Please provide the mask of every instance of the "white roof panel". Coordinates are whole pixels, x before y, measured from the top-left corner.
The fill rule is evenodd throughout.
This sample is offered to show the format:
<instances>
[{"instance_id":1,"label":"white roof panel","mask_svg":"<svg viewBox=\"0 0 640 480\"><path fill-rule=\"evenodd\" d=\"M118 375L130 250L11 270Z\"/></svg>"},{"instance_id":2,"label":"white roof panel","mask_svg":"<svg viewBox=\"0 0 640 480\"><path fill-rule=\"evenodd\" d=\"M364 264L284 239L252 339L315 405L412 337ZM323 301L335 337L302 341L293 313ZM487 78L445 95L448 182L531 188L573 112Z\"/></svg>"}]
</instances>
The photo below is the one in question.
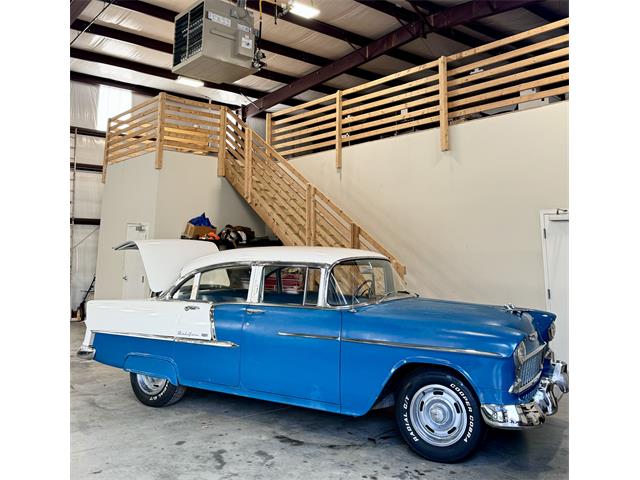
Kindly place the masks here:
<instances>
[{"instance_id":1,"label":"white roof panel","mask_svg":"<svg viewBox=\"0 0 640 480\"><path fill-rule=\"evenodd\" d=\"M226 250L201 257L185 265L180 275L184 275L195 270L229 262L276 262L299 263L311 263L329 265L344 259L357 258L387 258L379 253L365 250L325 247L284 246L282 247L257 247Z\"/></svg>"}]
</instances>

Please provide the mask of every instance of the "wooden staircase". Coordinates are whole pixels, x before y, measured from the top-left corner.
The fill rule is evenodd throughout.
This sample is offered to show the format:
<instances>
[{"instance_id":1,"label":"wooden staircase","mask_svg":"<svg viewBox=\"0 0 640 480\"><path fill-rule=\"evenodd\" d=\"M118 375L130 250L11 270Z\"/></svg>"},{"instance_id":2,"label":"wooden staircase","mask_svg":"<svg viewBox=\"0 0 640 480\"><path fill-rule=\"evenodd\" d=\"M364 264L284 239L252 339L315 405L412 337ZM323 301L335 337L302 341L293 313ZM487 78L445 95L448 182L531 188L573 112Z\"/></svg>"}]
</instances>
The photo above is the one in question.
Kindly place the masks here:
<instances>
[{"instance_id":1,"label":"wooden staircase","mask_svg":"<svg viewBox=\"0 0 640 480\"><path fill-rule=\"evenodd\" d=\"M404 277L406 269L396 258L357 223L308 180L259 135L249 127L233 112L222 108L220 131L226 131L226 141L218 147L218 175L225 177L285 245L330 246L334 247L357 248L379 252L388 257L399 274Z\"/></svg>"},{"instance_id":2,"label":"wooden staircase","mask_svg":"<svg viewBox=\"0 0 640 480\"><path fill-rule=\"evenodd\" d=\"M155 168L162 169L164 150L203 155L218 154L218 175L225 177L285 245L331 246L336 247L358 248L380 252L389 258L399 274L404 277L405 267L365 230L313 185L271 146L228 108L220 105L184 99L163 93L109 119L106 133L103 169L103 183L109 166L146 153L155 153Z\"/></svg>"}]
</instances>

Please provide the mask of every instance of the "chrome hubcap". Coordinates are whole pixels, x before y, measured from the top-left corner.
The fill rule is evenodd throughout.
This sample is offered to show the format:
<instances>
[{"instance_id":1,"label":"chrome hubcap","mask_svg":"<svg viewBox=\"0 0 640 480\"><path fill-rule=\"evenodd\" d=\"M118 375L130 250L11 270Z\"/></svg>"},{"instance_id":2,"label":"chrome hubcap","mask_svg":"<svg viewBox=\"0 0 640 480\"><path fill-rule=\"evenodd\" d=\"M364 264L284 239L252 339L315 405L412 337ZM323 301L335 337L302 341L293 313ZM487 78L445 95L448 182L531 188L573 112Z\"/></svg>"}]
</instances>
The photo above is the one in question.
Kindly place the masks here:
<instances>
[{"instance_id":1,"label":"chrome hubcap","mask_svg":"<svg viewBox=\"0 0 640 480\"><path fill-rule=\"evenodd\" d=\"M166 379L137 374L136 376L137 382L141 390L146 394L152 396L159 394L163 390L165 386L167 381Z\"/></svg>"},{"instance_id":2,"label":"chrome hubcap","mask_svg":"<svg viewBox=\"0 0 640 480\"><path fill-rule=\"evenodd\" d=\"M456 443L464 434L467 422L467 413L460 399L453 390L442 385L433 384L423 387L414 394L409 407L410 419L416 431L421 438L428 443L435 446L445 447Z\"/></svg>"}]
</instances>

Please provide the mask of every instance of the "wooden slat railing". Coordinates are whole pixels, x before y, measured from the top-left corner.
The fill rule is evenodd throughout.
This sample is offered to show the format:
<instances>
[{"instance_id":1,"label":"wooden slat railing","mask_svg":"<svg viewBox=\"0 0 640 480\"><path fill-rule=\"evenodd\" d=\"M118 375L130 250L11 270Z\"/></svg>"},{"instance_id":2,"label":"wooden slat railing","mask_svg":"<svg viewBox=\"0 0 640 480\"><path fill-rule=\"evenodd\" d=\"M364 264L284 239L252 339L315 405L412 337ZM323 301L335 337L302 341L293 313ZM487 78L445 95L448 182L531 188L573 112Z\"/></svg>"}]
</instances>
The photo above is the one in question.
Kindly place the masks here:
<instances>
[{"instance_id":1,"label":"wooden slat railing","mask_svg":"<svg viewBox=\"0 0 640 480\"><path fill-rule=\"evenodd\" d=\"M163 93L140 104L108 120L103 163L103 182L109 164L113 164L149 152L156 152L156 168L162 168L163 150L202 154L210 154L217 153L221 142L220 131L220 120L226 108L218 105L184 99Z\"/></svg>"},{"instance_id":2,"label":"wooden slat railing","mask_svg":"<svg viewBox=\"0 0 640 480\"><path fill-rule=\"evenodd\" d=\"M340 169L342 161L342 146L357 142L418 128L440 127L441 150L449 149L449 124L475 118L494 109L516 106L525 102L565 95L569 92L569 36L565 32L570 20L564 19L552 23L415 67L293 107L267 115L267 138L272 146L285 157L336 148L336 166ZM390 87L383 86L392 81L404 83ZM507 52L492 55L496 49Z\"/></svg>"},{"instance_id":3,"label":"wooden slat railing","mask_svg":"<svg viewBox=\"0 0 640 480\"><path fill-rule=\"evenodd\" d=\"M364 229L308 180L277 151L242 121L235 113L228 111L226 118L226 149L219 160L224 166L218 173L224 175L232 185L247 201L274 233L287 245L315 245L365 249L382 253L388 257L400 275L405 276L406 268Z\"/></svg>"}]
</instances>

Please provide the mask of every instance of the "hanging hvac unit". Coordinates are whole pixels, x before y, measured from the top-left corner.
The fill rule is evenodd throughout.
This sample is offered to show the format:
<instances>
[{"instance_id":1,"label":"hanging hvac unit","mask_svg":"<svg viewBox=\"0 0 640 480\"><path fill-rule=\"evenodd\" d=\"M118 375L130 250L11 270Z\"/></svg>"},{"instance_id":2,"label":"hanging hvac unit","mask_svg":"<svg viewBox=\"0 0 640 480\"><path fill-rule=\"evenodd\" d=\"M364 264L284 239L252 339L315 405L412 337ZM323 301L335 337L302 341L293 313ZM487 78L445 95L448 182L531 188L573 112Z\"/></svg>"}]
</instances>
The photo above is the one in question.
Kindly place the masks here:
<instances>
[{"instance_id":1,"label":"hanging hvac unit","mask_svg":"<svg viewBox=\"0 0 640 480\"><path fill-rule=\"evenodd\" d=\"M219 83L230 83L252 74L259 69L253 66L256 53L256 42L253 19L253 14L243 6L245 2L240 2L241 7L223 0L204 0L195 4L186 11L179 14L175 20L175 30L173 60L173 72L182 76Z\"/></svg>"}]
</instances>

